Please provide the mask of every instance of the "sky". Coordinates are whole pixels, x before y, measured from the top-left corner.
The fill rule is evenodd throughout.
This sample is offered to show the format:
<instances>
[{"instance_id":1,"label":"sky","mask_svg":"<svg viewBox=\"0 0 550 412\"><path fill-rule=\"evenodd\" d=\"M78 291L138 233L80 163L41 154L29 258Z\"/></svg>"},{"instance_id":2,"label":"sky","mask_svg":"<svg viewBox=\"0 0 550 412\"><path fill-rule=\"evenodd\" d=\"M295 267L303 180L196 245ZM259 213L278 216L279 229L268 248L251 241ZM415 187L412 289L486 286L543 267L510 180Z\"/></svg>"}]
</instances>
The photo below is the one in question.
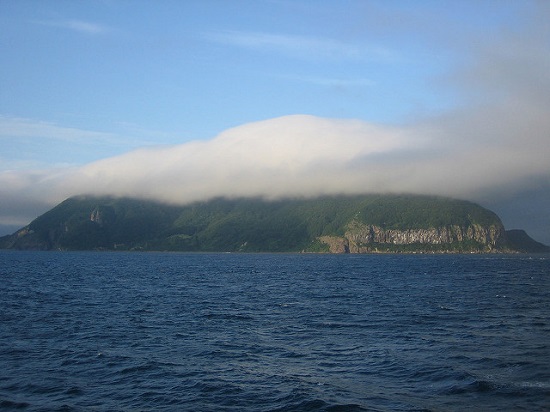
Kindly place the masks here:
<instances>
[{"instance_id":1,"label":"sky","mask_svg":"<svg viewBox=\"0 0 550 412\"><path fill-rule=\"evenodd\" d=\"M14 232L68 197L81 194L131 196L181 204L217 197L260 196L267 198L368 193L412 193L442 195L473 201L498 213L507 229L524 228L534 239L550 245L550 26L550 2L529 0L379 0L233 0L142 1L110 0L0 0L0 235Z\"/></svg>"}]
</instances>

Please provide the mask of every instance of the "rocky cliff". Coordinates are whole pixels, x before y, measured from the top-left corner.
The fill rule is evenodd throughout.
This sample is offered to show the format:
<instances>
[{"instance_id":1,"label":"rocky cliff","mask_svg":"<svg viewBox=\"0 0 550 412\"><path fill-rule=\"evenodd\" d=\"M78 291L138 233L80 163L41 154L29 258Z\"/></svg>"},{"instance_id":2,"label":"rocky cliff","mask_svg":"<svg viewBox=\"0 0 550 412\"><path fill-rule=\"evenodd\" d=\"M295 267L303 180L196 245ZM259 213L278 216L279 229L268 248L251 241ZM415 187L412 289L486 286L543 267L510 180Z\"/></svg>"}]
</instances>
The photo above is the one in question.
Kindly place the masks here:
<instances>
[{"instance_id":1,"label":"rocky cliff","mask_svg":"<svg viewBox=\"0 0 550 412\"><path fill-rule=\"evenodd\" d=\"M356 220L349 223L343 236L322 236L318 239L329 247L330 253L363 253L385 251L402 251L418 249L423 249L443 251L457 250L457 245L461 244L473 246L477 245L477 250L489 252L505 248L506 244L506 233L502 224L493 224L485 227L479 224L471 224L467 226L452 225L423 229L387 229L374 225L365 224Z\"/></svg>"}]
</instances>

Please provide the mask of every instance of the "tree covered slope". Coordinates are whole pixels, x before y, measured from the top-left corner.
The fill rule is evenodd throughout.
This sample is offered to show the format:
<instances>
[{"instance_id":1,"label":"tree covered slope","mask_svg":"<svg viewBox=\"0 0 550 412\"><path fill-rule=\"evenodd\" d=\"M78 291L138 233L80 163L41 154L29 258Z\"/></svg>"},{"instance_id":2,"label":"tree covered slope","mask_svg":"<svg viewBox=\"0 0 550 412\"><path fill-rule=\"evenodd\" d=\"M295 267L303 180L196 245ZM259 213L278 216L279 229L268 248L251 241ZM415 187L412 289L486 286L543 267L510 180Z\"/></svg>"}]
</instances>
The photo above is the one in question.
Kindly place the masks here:
<instances>
[{"instance_id":1,"label":"tree covered slope","mask_svg":"<svg viewBox=\"0 0 550 412\"><path fill-rule=\"evenodd\" d=\"M12 235L0 238L0 246L4 248L51 250L138 250L260 252L408 252L428 251L441 252L484 252L510 249L502 223L496 214L471 202L439 197L411 195L363 195L359 196L336 196L311 199L289 199L270 201L254 198L218 199L181 206L167 205L151 201L125 198L93 197L74 197L66 200Z\"/></svg>"}]
</instances>

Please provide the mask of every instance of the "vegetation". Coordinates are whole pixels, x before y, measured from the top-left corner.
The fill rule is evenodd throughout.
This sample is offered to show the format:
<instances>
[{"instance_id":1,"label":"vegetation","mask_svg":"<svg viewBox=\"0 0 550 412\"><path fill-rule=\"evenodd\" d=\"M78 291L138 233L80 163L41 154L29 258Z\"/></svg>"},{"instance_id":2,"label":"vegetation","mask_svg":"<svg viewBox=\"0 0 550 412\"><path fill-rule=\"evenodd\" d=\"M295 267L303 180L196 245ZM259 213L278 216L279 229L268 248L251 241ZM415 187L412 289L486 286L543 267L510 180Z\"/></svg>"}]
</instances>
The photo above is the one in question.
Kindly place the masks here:
<instances>
[{"instance_id":1,"label":"vegetation","mask_svg":"<svg viewBox=\"0 0 550 412\"><path fill-rule=\"evenodd\" d=\"M512 249L519 252L538 253L550 253L550 247L540 243L536 241L529 237L525 231L521 230L511 230L507 232L508 246Z\"/></svg>"},{"instance_id":2,"label":"vegetation","mask_svg":"<svg viewBox=\"0 0 550 412\"><path fill-rule=\"evenodd\" d=\"M76 197L68 199L36 219L18 233L0 239L0 246L5 248L82 250L87 249L130 250L280 252L295 251L328 252L328 247L317 239L321 236L343 236L349 223L354 220L367 225L375 225L385 229L424 229L454 225L466 227L475 223L484 226L501 225L499 218L492 212L470 202L430 196L394 195L326 196L314 199L291 199L268 201L256 198L227 199L223 198L181 206L166 205L151 201L123 198L95 197ZM445 251L481 251L483 245L463 243L442 246L419 244L404 245L372 244L372 250L391 252Z\"/></svg>"}]
</instances>

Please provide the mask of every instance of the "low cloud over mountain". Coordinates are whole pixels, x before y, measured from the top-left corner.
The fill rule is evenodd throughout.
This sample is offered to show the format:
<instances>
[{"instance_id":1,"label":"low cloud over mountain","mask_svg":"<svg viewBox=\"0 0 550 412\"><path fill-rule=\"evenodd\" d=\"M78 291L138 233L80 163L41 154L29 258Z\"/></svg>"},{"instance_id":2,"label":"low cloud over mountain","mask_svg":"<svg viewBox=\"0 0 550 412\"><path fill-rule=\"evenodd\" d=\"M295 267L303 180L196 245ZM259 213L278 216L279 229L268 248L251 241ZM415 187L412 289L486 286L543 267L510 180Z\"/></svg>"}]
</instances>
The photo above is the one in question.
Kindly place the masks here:
<instances>
[{"instance_id":1,"label":"low cloud over mountain","mask_svg":"<svg viewBox=\"0 0 550 412\"><path fill-rule=\"evenodd\" d=\"M303 115L291 115L245 124L225 131L210 140L197 140L174 146L147 147L84 165L41 170L12 169L0 172L0 195L4 203L1 211L0 224L22 225L64 198L78 194L106 194L158 199L173 203L183 203L220 196L260 196L268 198L375 192L400 192L447 195L477 201L499 213L507 227L523 227L539 240L550 243L550 127L550 52L548 42L550 31L544 17L549 15L550 7L540 4L540 17L533 17L532 25L520 34L503 32L492 38L482 39L468 50L471 64L439 80L439 86L446 89L450 86L461 95L460 104L443 114L420 118L407 124L389 126L351 119L334 119Z\"/></svg>"},{"instance_id":2,"label":"low cloud over mountain","mask_svg":"<svg viewBox=\"0 0 550 412\"><path fill-rule=\"evenodd\" d=\"M102 160L81 167L44 173L2 175L4 196L16 197L27 202L37 201L56 202L75 194L105 194L157 199L173 203L183 203L220 196L261 196L267 198L329 194L377 192L400 192L438 194L487 201L487 193L499 197L516 194L550 175L550 147L544 144L550 125L542 113L526 118L524 113L500 107L477 113L463 113L464 122L457 122L457 117L442 119L427 124L399 127L383 127L356 120L327 119L303 115L288 116L248 124L225 131L212 140L191 142L176 146L140 149L123 155Z\"/></svg>"}]
</instances>

